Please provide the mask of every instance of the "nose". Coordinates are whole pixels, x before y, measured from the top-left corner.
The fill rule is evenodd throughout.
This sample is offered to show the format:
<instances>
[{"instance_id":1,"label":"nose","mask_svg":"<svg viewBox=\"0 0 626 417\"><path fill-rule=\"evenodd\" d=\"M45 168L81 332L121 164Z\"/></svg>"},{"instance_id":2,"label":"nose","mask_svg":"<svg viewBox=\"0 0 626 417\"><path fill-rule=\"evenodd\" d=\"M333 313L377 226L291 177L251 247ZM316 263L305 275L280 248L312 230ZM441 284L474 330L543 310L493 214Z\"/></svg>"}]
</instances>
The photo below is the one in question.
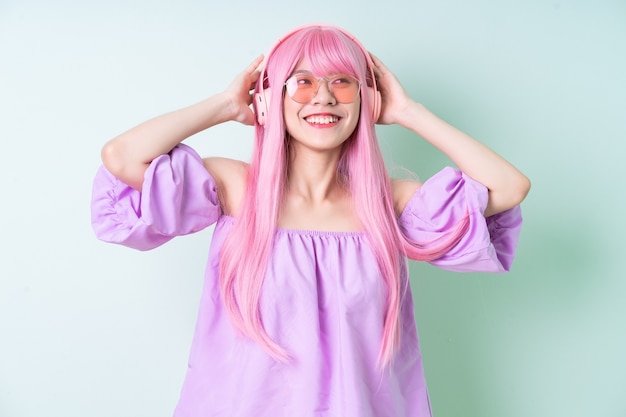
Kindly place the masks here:
<instances>
[{"instance_id":1,"label":"nose","mask_svg":"<svg viewBox=\"0 0 626 417\"><path fill-rule=\"evenodd\" d=\"M315 95L312 100L313 104L336 104L337 102L333 94L330 90L328 85L328 81L324 79L319 80L318 89Z\"/></svg>"}]
</instances>

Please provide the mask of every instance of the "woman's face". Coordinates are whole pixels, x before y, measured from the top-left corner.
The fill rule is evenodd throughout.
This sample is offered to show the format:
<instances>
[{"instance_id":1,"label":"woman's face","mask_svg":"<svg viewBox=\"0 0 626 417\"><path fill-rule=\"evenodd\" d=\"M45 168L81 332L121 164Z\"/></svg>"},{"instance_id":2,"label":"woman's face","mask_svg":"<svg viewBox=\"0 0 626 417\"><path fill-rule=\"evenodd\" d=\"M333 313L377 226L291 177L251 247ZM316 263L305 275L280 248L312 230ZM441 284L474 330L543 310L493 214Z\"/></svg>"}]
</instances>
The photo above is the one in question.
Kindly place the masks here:
<instances>
[{"instance_id":1,"label":"woman's face","mask_svg":"<svg viewBox=\"0 0 626 417\"><path fill-rule=\"evenodd\" d=\"M328 151L340 149L342 144L351 136L357 126L360 110L360 97L359 93L351 103L339 103L329 88L327 81L320 81L317 93L309 102L300 103L291 98L286 91L284 95L284 118L287 130L292 139L294 145L303 146L315 151ZM311 74L308 64L303 60L296 67L292 75L297 74ZM325 74L326 79L336 74Z\"/></svg>"}]
</instances>

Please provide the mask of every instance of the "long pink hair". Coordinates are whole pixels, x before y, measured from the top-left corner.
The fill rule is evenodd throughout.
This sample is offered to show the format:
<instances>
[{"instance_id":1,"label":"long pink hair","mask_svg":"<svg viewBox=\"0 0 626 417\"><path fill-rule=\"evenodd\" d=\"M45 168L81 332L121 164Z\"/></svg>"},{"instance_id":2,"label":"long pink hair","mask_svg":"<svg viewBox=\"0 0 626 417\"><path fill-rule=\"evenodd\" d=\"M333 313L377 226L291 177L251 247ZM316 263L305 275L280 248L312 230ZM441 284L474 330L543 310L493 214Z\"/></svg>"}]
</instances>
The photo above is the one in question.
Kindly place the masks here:
<instances>
[{"instance_id":1,"label":"long pink hair","mask_svg":"<svg viewBox=\"0 0 626 417\"><path fill-rule=\"evenodd\" d=\"M301 59L305 59L314 75L324 76L330 73L348 73L362 81L360 120L354 132L344 145L337 169L339 177L351 193L363 229L375 256L388 289L387 300L379 358L379 364L389 364L399 343L399 316L400 302L403 292L400 274L404 256L421 261L433 260L441 256L458 241L467 228L467 220L458 225L453 233L443 241L427 248L406 238L398 226L392 195L391 184L376 137L370 99L371 89L364 87L373 84L363 50L342 31L332 27L310 26L288 37L267 57L265 78L257 83L257 92L264 82L269 106L264 126L256 125L254 146L248 174L247 187L241 211L223 245L220 261L220 285L225 306L235 327L244 334L253 339L278 360L289 361L289 353L270 338L264 330L259 304L262 285L269 259L272 253L275 231L283 199L289 163L289 140L283 116L283 85Z\"/></svg>"}]
</instances>

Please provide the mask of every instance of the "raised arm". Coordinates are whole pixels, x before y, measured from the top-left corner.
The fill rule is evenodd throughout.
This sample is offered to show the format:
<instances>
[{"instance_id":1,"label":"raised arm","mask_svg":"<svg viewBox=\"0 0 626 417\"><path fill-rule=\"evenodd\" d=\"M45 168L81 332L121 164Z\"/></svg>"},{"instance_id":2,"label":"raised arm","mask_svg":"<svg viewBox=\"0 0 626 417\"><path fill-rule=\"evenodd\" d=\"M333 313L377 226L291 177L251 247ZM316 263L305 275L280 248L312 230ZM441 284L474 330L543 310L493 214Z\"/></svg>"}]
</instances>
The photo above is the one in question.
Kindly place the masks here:
<instances>
[{"instance_id":1,"label":"raised arm","mask_svg":"<svg viewBox=\"0 0 626 417\"><path fill-rule=\"evenodd\" d=\"M168 152L185 139L201 131L218 124L229 121L236 121L249 125L254 124L254 115L250 107L251 101L250 89L253 89L259 74L257 69L264 57L259 56L246 69L237 76L226 90L190 106L157 117L141 124L116 137L105 144L102 150L102 160L107 169L118 178L139 191L142 186L145 171L153 159Z\"/></svg>"},{"instance_id":2,"label":"raised arm","mask_svg":"<svg viewBox=\"0 0 626 417\"><path fill-rule=\"evenodd\" d=\"M372 55L378 82L382 96L382 111L378 123L383 124L397 124L415 132L446 155L465 173L489 189L489 200L484 216L489 216L509 209L519 204L526 196L530 188L530 180L510 163L488 147L439 118L421 104L413 100L405 91L393 73L391 73L379 59ZM411 188L404 184L400 190L394 192L397 200L406 201Z\"/></svg>"}]
</instances>

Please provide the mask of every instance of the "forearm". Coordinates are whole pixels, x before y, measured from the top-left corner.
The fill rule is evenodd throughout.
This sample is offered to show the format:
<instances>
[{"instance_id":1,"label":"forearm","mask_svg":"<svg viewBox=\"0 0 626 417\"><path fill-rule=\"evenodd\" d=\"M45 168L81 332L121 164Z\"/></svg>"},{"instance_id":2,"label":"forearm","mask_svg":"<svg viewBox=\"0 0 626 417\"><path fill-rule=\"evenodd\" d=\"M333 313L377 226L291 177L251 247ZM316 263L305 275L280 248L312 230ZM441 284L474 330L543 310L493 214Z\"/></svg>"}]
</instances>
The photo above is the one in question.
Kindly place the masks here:
<instances>
[{"instance_id":1,"label":"forearm","mask_svg":"<svg viewBox=\"0 0 626 417\"><path fill-rule=\"evenodd\" d=\"M232 119L232 106L227 94L221 93L187 107L157 117L147 121L112 139L102 148L102 160L107 169L123 181L140 190L145 170L152 160L159 156L168 152L185 139L207 128Z\"/></svg>"},{"instance_id":2,"label":"forearm","mask_svg":"<svg viewBox=\"0 0 626 417\"><path fill-rule=\"evenodd\" d=\"M520 203L525 197L530 187L529 179L510 163L488 147L442 120L419 103L411 102L406 111L399 115L399 124L413 131L437 148L447 156L465 173L488 188L489 192L489 202L485 214L489 215L506 210Z\"/></svg>"}]
</instances>

